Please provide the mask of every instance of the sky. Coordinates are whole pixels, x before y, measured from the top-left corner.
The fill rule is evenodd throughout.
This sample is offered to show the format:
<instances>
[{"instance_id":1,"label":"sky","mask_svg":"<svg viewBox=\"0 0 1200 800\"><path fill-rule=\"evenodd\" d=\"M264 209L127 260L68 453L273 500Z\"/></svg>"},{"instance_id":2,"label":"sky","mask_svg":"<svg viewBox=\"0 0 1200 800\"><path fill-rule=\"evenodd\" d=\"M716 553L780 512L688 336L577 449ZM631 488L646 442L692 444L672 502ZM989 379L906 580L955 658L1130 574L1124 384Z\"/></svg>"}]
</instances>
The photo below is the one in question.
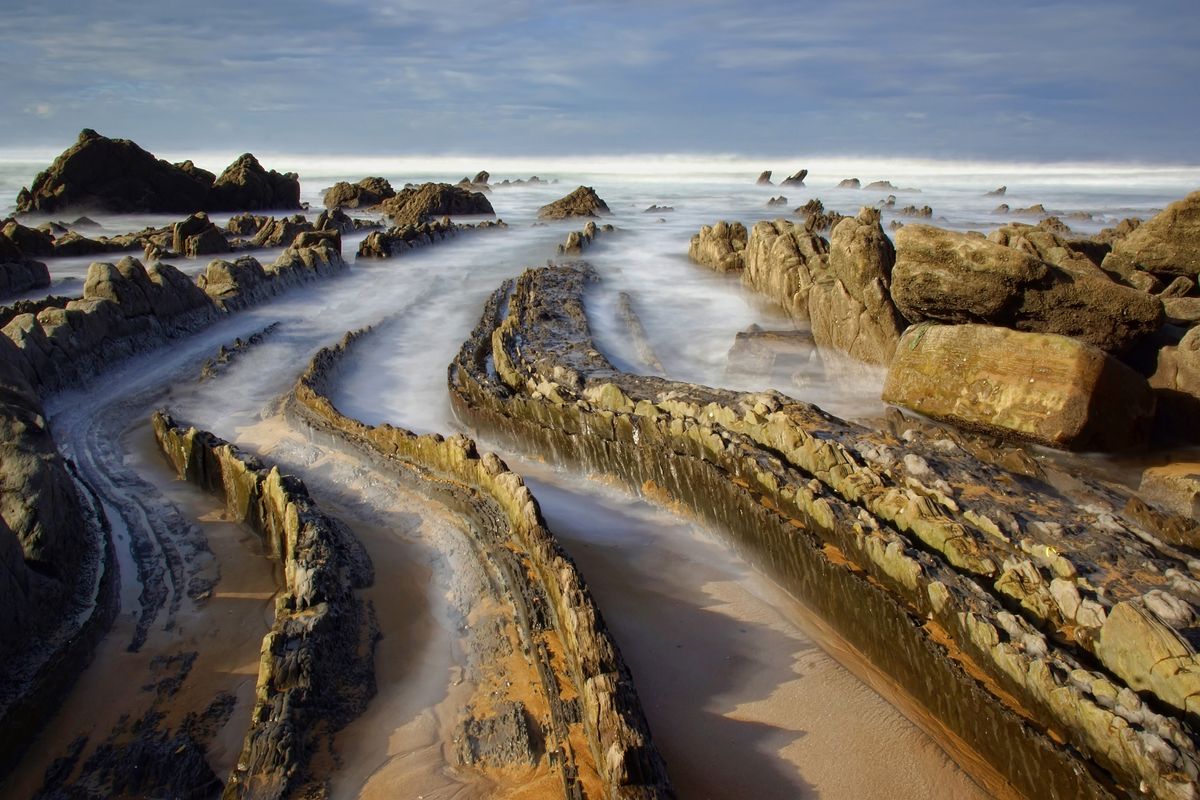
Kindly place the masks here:
<instances>
[{"instance_id":1,"label":"sky","mask_svg":"<svg viewBox=\"0 0 1200 800\"><path fill-rule=\"evenodd\" d=\"M684 153L899 156L963 159L1200 163L1200 2L1196 0L1011 0L927 0L838 2L675 0L588 2L424 0L267 0L24 2L0 0L0 149L58 153L86 126L109 136L132 139L152 151L220 150L336 154L450 154L538 155Z\"/></svg>"}]
</instances>

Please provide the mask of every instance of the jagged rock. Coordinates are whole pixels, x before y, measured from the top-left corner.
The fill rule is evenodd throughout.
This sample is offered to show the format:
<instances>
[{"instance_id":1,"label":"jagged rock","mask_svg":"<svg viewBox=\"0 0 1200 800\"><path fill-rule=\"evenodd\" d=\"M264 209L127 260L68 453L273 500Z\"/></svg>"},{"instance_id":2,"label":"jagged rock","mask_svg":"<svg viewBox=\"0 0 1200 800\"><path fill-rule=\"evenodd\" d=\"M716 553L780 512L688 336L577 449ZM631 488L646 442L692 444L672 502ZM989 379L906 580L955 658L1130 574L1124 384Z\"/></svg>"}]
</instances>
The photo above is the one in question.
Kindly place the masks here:
<instances>
[{"instance_id":1,"label":"jagged rock","mask_svg":"<svg viewBox=\"0 0 1200 800\"><path fill-rule=\"evenodd\" d=\"M867 184L862 188L866 191L885 191L890 192L905 191L894 185L888 180L880 180Z\"/></svg>"},{"instance_id":2,"label":"jagged rock","mask_svg":"<svg viewBox=\"0 0 1200 800\"><path fill-rule=\"evenodd\" d=\"M598 227L594 221L589 220L581 231L572 231L564 243L558 246L558 253L565 255L577 255L582 253L585 248L591 244L600 232L610 233L615 230L614 226L608 224Z\"/></svg>"},{"instance_id":3,"label":"jagged rock","mask_svg":"<svg viewBox=\"0 0 1200 800\"><path fill-rule=\"evenodd\" d=\"M1072 231L1058 216L1049 216L1039 221L1037 227L1058 234L1067 234Z\"/></svg>"},{"instance_id":4,"label":"jagged rock","mask_svg":"<svg viewBox=\"0 0 1200 800\"><path fill-rule=\"evenodd\" d=\"M1123 280L1127 284L1139 290L1149 294L1159 294L1163 288L1162 282L1155 276L1149 273L1139 270L1133 270L1129 275L1125 276Z\"/></svg>"},{"instance_id":5,"label":"jagged rock","mask_svg":"<svg viewBox=\"0 0 1200 800\"><path fill-rule=\"evenodd\" d=\"M251 155L242 156L218 178L188 162L176 165L157 159L131 141L105 138L92 130L84 129L75 144L60 155L49 168L38 175L30 188L22 190L17 199L17 211L22 212L52 212L71 207L92 207L120 213L139 212L184 212L299 207L299 184L296 176L265 172Z\"/></svg>"},{"instance_id":6,"label":"jagged rock","mask_svg":"<svg viewBox=\"0 0 1200 800\"><path fill-rule=\"evenodd\" d=\"M265 170L253 155L246 153L238 158L214 181L207 210L227 209L247 211L277 209L300 209L300 189L298 177L295 173L281 173Z\"/></svg>"},{"instance_id":7,"label":"jagged rock","mask_svg":"<svg viewBox=\"0 0 1200 800\"><path fill-rule=\"evenodd\" d=\"M894 208L896 204L897 200L896 196L893 194L891 194L886 197L884 201L880 204L882 208Z\"/></svg>"},{"instance_id":8,"label":"jagged rock","mask_svg":"<svg viewBox=\"0 0 1200 800\"><path fill-rule=\"evenodd\" d=\"M689 258L693 261L721 272L739 272L744 268L743 255L747 241L747 232L745 226L739 222L720 221L713 226L703 226L698 234L691 238L689 248Z\"/></svg>"},{"instance_id":9,"label":"jagged rock","mask_svg":"<svg viewBox=\"0 0 1200 800\"><path fill-rule=\"evenodd\" d=\"M782 307L794 320L808 320L809 296L817 273L825 269L829 244L810 228L797 225L787 220L756 222L748 236L743 256L743 283L761 293Z\"/></svg>"},{"instance_id":10,"label":"jagged rock","mask_svg":"<svg viewBox=\"0 0 1200 800\"><path fill-rule=\"evenodd\" d=\"M1193 276L1200 275L1200 190L1169 205L1160 213L1139 225L1113 244L1113 249L1103 264L1105 270L1125 275L1134 269L1141 269L1149 272Z\"/></svg>"},{"instance_id":11,"label":"jagged rock","mask_svg":"<svg viewBox=\"0 0 1200 800\"><path fill-rule=\"evenodd\" d=\"M30 228L10 219L4 223L3 227L0 231L0 235L10 243L15 252L11 250L3 254L5 258L36 258L54 255L54 240L52 236L42 231Z\"/></svg>"},{"instance_id":12,"label":"jagged rock","mask_svg":"<svg viewBox=\"0 0 1200 800\"><path fill-rule=\"evenodd\" d=\"M923 218L927 219L933 217L933 211L931 207L927 205L921 207L917 207L913 205L909 205L899 209L896 214L909 217Z\"/></svg>"},{"instance_id":13,"label":"jagged rock","mask_svg":"<svg viewBox=\"0 0 1200 800\"><path fill-rule=\"evenodd\" d=\"M1151 467L1143 472L1138 492L1140 496L1151 501L1176 514L1196 520L1200 520L1200 463L1190 462L1177 462L1158 467Z\"/></svg>"},{"instance_id":14,"label":"jagged rock","mask_svg":"<svg viewBox=\"0 0 1200 800\"><path fill-rule=\"evenodd\" d=\"M844 219L834 229L830 239L827 271L820 272L809 294L808 309L814 339L819 345L834 347L861 361L885 365L891 361L898 341L906 323L893 305L889 293L890 278L895 259L895 250L880 225L880 214L877 209L863 208L857 217Z\"/></svg>"},{"instance_id":15,"label":"jagged rock","mask_svg":"<svg viewBox=\"0 0 1200 800\"><path fill-rule=\"evenodd\" d=\"M1053 333L1079 338L1109 352L1123 352L1158 329L1163 317L1160 300L1104 278L1073 275L1032 255L994 243L978 235L954 233L925 225L908 225L896 233L897 259L892 278L892 298L903 315L911 321L930 320L952 323L978 322L1026 331Z\"/></svg>"},{"instance_id":16,"label":"jagged rock","mask_svg":"<svg viewBox=\"0 0 1200 800\"><path fill-rule=\"evenodd\" d=\"M1003 185L996 189L985 193L985 196L1003 196L1006 194L1007 186Z\"/></svg>"},{"instance_id":17,"label":"jagged rock","mask_svg":"<svg viewBox=\"0 0 1200 800\"><path fill-rule=\"evenodd\" d=\"M661 206L654 204L645 209L643 213L670 213L675 211L674 207L666 206Z\"/></svg>"},{"instance_id":18,"label":"jagged rock","mask_svg":"<svg viewBox=\"0 0 1200 800\"><path fill-rule=\"evenodd\" d=\"M580 186L576 190L554 202L540 208L538 212L539 219L564 219L572 217L594 217L611 213L607 205L596 193L592 187Z\"/></svg>"},{"instance_id":19,"label":"jagged rock","mask_svg":"<svg viewBox=\"0 0 1200 800\"><path fill-rule=\"evenodd\" d=\"M1042 204L1039 203L1026 208L1021 208L1013 209L1011 213L1015 214L1035 216L1045 216L1049 213Z\"/></svg>"},{"instance_id":20,"label":"jagged rock","mask_svg":"<svg viewBox=\"0 0 1200 800\"><path fill-rule=\"evenodd\" d=\"M342 234L350 233L355 231L376 229L383 227L382 223L374 220L352 218L339 208L320 212L314 224L316 230L335 230Z\"/></svg>"},{"instance_id":21,"label":"jagged rock","mask_svg":"<svg viewBox=\"0 0 1200 800\"><path fill-rule=\"evenodd\" d=\"M1125 238L1142 224L1141 218L1125 218L1115 226L1103 229L1093 239L1097 242L1112 245Z\"/></svg>"},{"instance_id":22,"label":"jagged rock","mask_svg":"<svg viewBox=\"0 0 1200 800\"><path fill-rule=\"evenodd\" d=\"M1144 378L1106 353L1079 340L1054 334L1028 333L981 325L942 325L924 324L911 327L900 340L883 392L883 400L910 408L927 416L981 432L1024 439L1057 448L1074 449L1119 450L1142 446L1147 441L1154 413L1154 397Z\"/></svg>"},{"instance_id":23,"label":"jagged rock","mask_svg":"<svg viewBox=\"0 0 1200 800\"><path fill-rule=\"evenodd\" d=\"M396 192L387 180L381 177L367 177L354 184L345 181L339 182L326 191L323 197L323 204L327 209L348 208L366 208L378 205L385 200L395 196Z\"/></svg>"},{"instance_id":24,"label":"jagged rock","mask_svg":"<svg viewBox=\"0 0 1200 800\"><path fill-rule=\"evenodd\" d=\"M301 215L293 215L280 219L272 219L262 226L253 239L253 245L257 247L286 247L291 246L298 236L303 233L315 230L314 225Z\"/></svg>"},{"instance_id":25,"label":"jagged rock","mask_svg":"<svg viewBox=\"0 0 1200 800\"><path fill-rule=\"evenodd\" d=\"M1010 247L1057 266L1076 277L1091 277L1102 279L1108 276L1088 254L1092 243L1075 242L1064 239L1056 233L1039 226L1033 226L1022 223L1010 223L999 228L987 236L988 240L1004 246Z\"/></svg>"},{"instance_id":26,"label":"jagged rock","mask_svg":"<svg viewBox=\"0 0 1200 800\"><path fill-rule=\"evenodd\" d=\"M756 185L772 185L772 170L764 170L758 177L756 181Z\"/></svg>"},{"instance_id":27,"label":"jagged rock","mask_svg":"<svg viewBox=\"0 0 1200 800\"><path fill-rule=\"evenodd\" d=\"M186 257L193 257L230 252L231 248L229 242L205 213L199 212L173 226L171 250Z\"/></svg>"},{"instance_id":28,"label":"jagged rock","mask_svg":"<svg viewBox=\"0 0 1200 800\"><path fill-rule=\"evenodd\" d=\"M136 240L121 238L116 238L112 240L94 240L73 231L69 232L55 239L53 255L60 257L91 255L116 252L130 249L132 244L136 244Z\"/></svg>"},{"instance_id":29,"label":"jagged rock","mask_svg":"<svg viewBox=\"0 0 1200 800\"><path fill-rule=\"evenodd\" d=\"M226 226L226 230L239 236L248 237L254 237L266 225L273 220L270 216L262 215L255 215L248 213L244 213L231 217Z\"/></svg>"},{"instance_id":30,"label":"jagged rock","mask_svg":"<svg viewBox=\"0 0 1200 800\"><path fill-rule=\"evenodd\" d=\"M837 188L846 189L857 189L861 188L861 183L859 179L855 178L848 178L839 182Z\"/></svg>"},{"instance_id":31,"label":"jagged rock","mask_svg":"<svg viewBox=\"0 0 1200 800\"><path fill-rule=\"evenodd\" d=\"M801 169L781 182L779 186L794 186L801 187L805 186L804 181L808 173L808 169Z\"/></svg>"},{"instance_id":32,"label":"jagged rock","mask_svg":"<svg viewBox=\"0 0 1200 800\"><path fill-rule=\"evenodd\" d=\"M426 183L416 187L403 189L393 197L386 200L377 207L397 226L419 225L439 217L450 215L495 215L492 205L484 195L444 183Z\"/></svg>"},{"instance_id":33,"label":"jagged rock","mask_svg":"<svg viewBox=\"0 0 1200 800\"><path fill-rule=\"evenodd\" d=\"M367 235L361 243L358 252L358 258L391 258L408 250L435 242L464 231L488 230L508 227L503 221L487 221L472 225L451 223L448 216L439 221L393 228L383 231L374 231Z\"/></svg>"},{"instance_id":34,"label":"jagged rock","mask_svg":"<svg viewBox=\"0 0 1200 800\"><path fill-rule=\"evenodd\" d=\"M995 214L1005 215L1010 213L1011 210L1008 204L1002 203L995 208L992 213Z\"/></svg>"},{"instance_id":35,"label":"jagged rock","mask_svg":"<svg viewBox=\"0 0 1200 800\"><path fill-rule=\"evenodd\" d=\"M784 206L788 205L788 197L781 195L775 197L769 198L765 207L770 208Z\"/></svg>"},{"instance_id":36,"label":"jagged rock","mask_svg":"<svg viewBox=\"0 0 1200 800\"><path fill-rule=\"evenodd\" d=\"M793 212L806 218L806 229L814 232L832 229L836 225L848 217L836 211L826 211L822 201L818 198L812 198L803 205L795 209Z\"/></svg>"}]
</instances>

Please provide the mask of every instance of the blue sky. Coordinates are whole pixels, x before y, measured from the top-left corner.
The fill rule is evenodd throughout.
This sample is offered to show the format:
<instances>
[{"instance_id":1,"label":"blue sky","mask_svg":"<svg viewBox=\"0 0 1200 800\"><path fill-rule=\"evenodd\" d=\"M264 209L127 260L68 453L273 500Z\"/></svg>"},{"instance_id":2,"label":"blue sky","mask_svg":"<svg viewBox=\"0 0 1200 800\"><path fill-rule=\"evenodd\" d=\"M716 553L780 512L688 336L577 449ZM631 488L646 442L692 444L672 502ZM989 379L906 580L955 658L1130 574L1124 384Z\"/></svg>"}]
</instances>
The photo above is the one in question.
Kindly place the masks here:
<instances>
[{"instance_id":1,"label":"blue sky","mask_svg":"<svg viewBox=\"0 0 1200 800\"><path fill-rule=\"evenodd\" d=\"M83 127L135 140L152 150L239 150L374 154L471 153L505 155L684 152L796 155L924 156L954 158L1200 162L1200 4L1197 0L992 2L929 0L800 3L651 0L606 2L350 0L210 0L206 2L0 2L0 68L8 86L0 94L0 148L63 149Z\"/></svg>"}]
</instances>

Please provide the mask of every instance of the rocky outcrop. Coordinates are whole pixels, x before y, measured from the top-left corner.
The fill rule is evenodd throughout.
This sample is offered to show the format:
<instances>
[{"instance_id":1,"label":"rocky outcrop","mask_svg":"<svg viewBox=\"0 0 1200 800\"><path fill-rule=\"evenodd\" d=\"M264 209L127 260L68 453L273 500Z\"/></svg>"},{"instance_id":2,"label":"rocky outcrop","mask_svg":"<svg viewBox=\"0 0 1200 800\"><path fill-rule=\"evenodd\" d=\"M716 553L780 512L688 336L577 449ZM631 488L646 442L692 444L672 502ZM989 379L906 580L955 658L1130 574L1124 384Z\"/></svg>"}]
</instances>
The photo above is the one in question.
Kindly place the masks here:
<instances>
[{"instance_id":1,"label":"rocky outcrop","mask_svg":"<svg viewBox=\"0 0 1200 800\"><path fill-rule=\"evenodd\" d=\"M1098 251L1094 243L1086 241L1073 241L1040 226L1033 226L1020 223L1011 223L997 229L987 236L989 241L1024 252L1040 260L1054 265L1077 278L1083 277L1103 279L1108 276L1099 266L1092 256L1106 251L1102 246ZM1103 254L1098 258L1103 261Z\"/></svg>"},{"instance_id":2,"label":"rocky outcrop","mask_svg":"<svg viewBox=\"0 0 1200 800\"><path fill-rule=\"evenodd\" d=\"M847 189L857 189L861 188L861 183L859 179L855 178L848 178L839 182L836 188Z\"/></svg>"},{"instance_id":3,"label":"rocky outcrop","mask_svg":"<svg viewBox=\"0 0 1200 800\"><path fill-rule=\"evenodd\" d=\"M375 692L374 647L378 636L372 608L355 592L374 580L368 556L345 526L321 512L301 481L263 463L213 435L175 422L166 412L155 412L152 422L156 438L180 477L225 498L227 516L250 527L261 539L266 554L278 561L284 584L275 601L275 619L263 642L251 721L237 765L226 786L224 798L277 798L326 795L329 766L315 763L332 755L331 736L363 711Z\"/></svg>"},{"instance_id":4,"label":"rocky outcrop","mask_svg":"<svg viewBox=\"0 0 1200 800\"><path fill-rule=\"evenodd\" d=\"M391 219L393 225L399 227L416 226L444 216L465 215L495 215L493 207L484 195L444 183L426 183L416 187L406 188L379 205L377 209Z\"/></svg>"},{"instance_id":5,"label":"rocky outcrop","mask_svg":"<svg viewBox=\"0 0 1200 800\"><path fill-rule=\"evenodd\" d=\"M579 186L576 190L554 202L541 207L538 212L539 219L554 220L575 217L595 217L611 214L607 205L596 193L592 187Z\"/></svg>"},{"instance_id":6,"label":"rocky outcrop","mask_svg":"<svg viewBox=\"0 0 1200 800\"><path fill-rule=\"evenodd\" d=\"M933 211L931 207L927 205L922 207L917 207L913 205L908 205L896 211L898 215L902 216L927 219L933 217Z\"/></svg>"},{"instance_id":7,"label":"rocky outcrop","mask_svg":"<svg viewBox=\"0 0 1200 800\"><path fill-rule=\"evenodd\" d=\"M4 235L0 235L0 299L24 292L32 289L50 286L50 276L45 264L27 257L22 251L7 235L8 227L4 226Z\"/></svg>"},{"instance_id":8,"label":"rocky outcrop","mask_svg":"<svg viewBox=\"0 0 1200 800\"><path fill-rule=\"evenodd\" d=\"M931 320L950 323L981 323L1034 332L1053 333L1075 337L1113 353L1123 352L1159 328L1162 322L1161 301L1103 277L1073 274L1026 252L992 242L979 235L961 234L923 225L907 225L896 233L897 259L892 281L892 298L903 315L911 321Z\"/></svg>"},{"instance_id":9,"label":"rocky outcrop","mask_svg":"<svg viewBox=\"0 0 1200 800\"><path fill-rule=\"evenodd\" d=\"M805 186L804 181L808 174L808 169L802 169L781 181L780 186L788 186L801 187Z\"/></svg>"},{"instance_id":10,"label":"rocky outcrop","mask_svg":"<svg viewBox=\"0 0 1200 800\"><path fill-rule=\"evenodd\" d=\"M354 184L345 181L339 182L326 191L323 197L323 203L326 208L332 210L342 208L369 208L395 196L396 192L387 180L381 177L367 177Z\"/></svg>"},{"instance_id":11,"label":"rocky outcrop","mask_svg":"<svg viewBox=\"0 0 1200 800\"><path fill-rule=\"evenodd\" d=\"M145 212L191 213L196 211L249 210L269 208L299 208L299 183L295 175L266 172L250 154L242 155L218 178L188 161L174 165L158 159L131 141L104 137L92 130L84 129L75 144L60 155L47 170L38 174L30 188L22 189L17 199L17 212L54 212L70 208L96 208L118 213Z\"/></svg>"},{"instance_id":12,"label":"rocky outcrop","mask_svg":"<svg viewBox=\"0 0 1200 800\"><path fill-rule=\"evenodd\" d=\"M817 272L808 299L808 313L815 341L822 346L833 347L861 361L884 365L891 361L901 334L907 324L893 305L889 291L892 270L895 260L895 249L880 225L880 213L877 209L863 208L857 217L844 219L834 228L829 242L828 269Z\"/></svg>"},{"instance_id":13,"label":"rocky outcrop","mask_svg":"<svg viewBox=\"0 0 1200 800\"><path fill-rule=\"evenodd\" d=\"M818 198L812 198L803 205L795 209L794 213L805 218L805 226L808 230L816 232L830 230L847 217L836 211L826 209L822 201Z\"/></svg>"},{"instance_id":14,"label":"rocky outcrop","mask_svg":"<svg viewBox=\"0 0 1200 800\"><path fill-rule=\"evenodd\" d=\"M393 228L368 234L361 243L357 254L358 258L389 259L400 255L410 250L437 242L464 232L506 229L507 225L502 220L482 222L474 225L451 222L448 217L435 222Z\"/></svg>"},{"instance_id":15,"label":"rocky outcrop","mask_svg":"<svg viewBox=\"0 0 1200 800\"><path fill-rule=\"evenodd\" d=\"M186 257L196 257L230 252L232 248L220 229L210 221L206 214L199 212L173 226L171 247L174 252Z\"/></svg>"},{"instance_id":16,"label":"rocky outcrop","mask_svg":"<svg viewBox=\"0 0 1200 800\"><path fill-rule=\"evenodd\" d=\"M772 170L763 170L756 180L756 185L764 186L765 185L772 185Z\"/></svg>"},{"instance_id":17,"label":"rocky outcrop","mask_svg":"<svg viewBox=\"0 0 1200 800\"><path fill-rule=\"evenodd\" d=\"M1135 269L1158 274L1200 276L1200 190L1169 205L1160 213L1139 225L1114 243L1112 253L1104 260L1104 270L1124 275Z\"/></svg>"},{"instance_id":18,"label":"rocky outcrop","mask_svg":"<svg viewBox=\"0 0 1200 800\"><path fill-rule=\"evenodd\" d=\"M914 326L901 339L883 391L883 400L910 408L928 417L984 433L1026 440L1061 449L1090 450L1121 450L1145 446L1151 430L1155 407L1154 396L1144 378L1099 349L1069 337L978 325L949 326L926 324Z\"/></svg>"},{"instance_id":19,"label":"rocky outcrop","mask_svg":"<svg viewBox=\"0 0 1200 800\"><path fill-rule=\"evenodd\" d=\"M288 247L303 233L315 231L316 227L302 215L298 214L278 219L270 218L256 233L252 241L253 246L262 248L271 247Z\"/></svg>"},{"instance_id":20,"label":"rocky outcrop","mask_svg":"<svg viewBox=\"0 0 1200 800\"><path fill-rule=\"evenodd\" d=\"M1167 440L1176 443L1180 441L1200 441L1200 327L1193 327L1175 344L1165 346L1158 350L1154 372L1148 379L1158 399L1159 427Z\"/></svg>"},{"instance_id":21,"label":"rocky outcrop","mask_svg":"<svg viewBox=\"0 0 1200 800\"><path fill-rule=\"evenodd\" d=\"M1200 463L1192 462L1175 462L1163 466L1149 468L1143 473L1138 491L1139 496L1156 503L1174 514L1200 521Z\"/></svg>"},{"instance_id":22,"label":"rocky outcrop","mask_svg":"<svg viewBox=\"0 0 1200 800\"><path fill-rule=\"evenodd\" d=\"M928 435L914 422L900 438L847 423L775 393L743 394L619 372L594 348L584 312L583 290L597 275L583 266L536 269L498 289L448 374L458 416L518 447L561 459L681 505L730 535L744 553L800 598L868 659L880 663L913 700L1012 781L1014 790L1029 796L1098 798L1127 793L1178 799L1196 793L1199 760L1192 712L1178 704L1191 691L1196 655L1178 647L1191 632L1200 586L1192 559L1123 516L1123 497L1078 475L1056 487L979 462L937 432ZM1141 619L1127 620L1127 606L1147 608ZM1147 663L1165 650L1171 660Z\"/></svg>"},{"instance_id":23,"label":"rocky outcrop","mask_svg":"<svg viewBox=\"0 0 1200 800\"><path fill-rule=\"evenodd\" d=\"M572 231L568 236L565 242L558 246L558 254L563 255L580 255L585 248L589 247L601 232L610 233L616 230L612 225L608 224L598 227L594 221L589 220L581 231Z\"/></svg>"},{"instance_id":24,"label":"rocky outcrop","mask_svg":"<svg viewBox=\"0 0 1200 800\"><path fill-rule=\"evenodd\" d=\"M780 207L788 205L788 200L786 196L781 195L775 197L769 198L766 204L767 209L768 208Z\"/></svg>"},{"instance_id":25,"label":"rocky outcrop","mask_svg":"<svg viewBox=\"0 0 1200 800\"><path fill-rule=\"evenodd\" d=\"M996 189L988 192L986 192L984 196L992 197L993 196L1005 196L1007 189L1007 185L1002 185Z\"/></svg>"},{"instance_id":26,"label":"rocky outcrop","mask_svg":"<svg viewBox=\"0 0 1200 800\"><path fill-rule=\"evenodd\" d=\"M237 158L213 183L205 210L232 210L247 211L300 208L300 189L298 177L295 173L281 173L265 170L252 154L246 153Z\"/></svg>"},{"instance_id":27,"label":"rocky outcrop","mask_svg":"<svg viewBox=\"0 0 1200 800\"><path fill-rule=\"evenodd\" d=\"M443 497L463 512L483 557L496 560L512 582L507 591L522 625L522 639L529 643L529 658L539 664L542 688L550 699L550 723L542 732L545 752L557 754L566 797L582 796L576 772L585 763L598 774L606 797L633 800L674 797L663 763L652 741L631 676L577 568L545 526L537 502L520 477L492 453L480 453L475 443L464 436L417 435L388 425L370 426L345 416L328 399L329 387L345 351L366 332L349 333L340 345L318 352L298 382L293 394L296 410L320 430L328 430L406 473L418 472L435 497ZM552 654L546 643L550 632L560 642Z\"/></svg>"},{"instance_id":28,"label":"rocky outcrop","mask_svg":"<svg viewBox=\"0 0 1200 800\"><path fill-rule=\"evenodd\" d=\"M383 227L383 223L370 219L352 218L339 208L320 212L314 224L315 229L336 231L343 234L364 230L373 230Z\"/></svg>"},{"instance_id":29,"label":"rocky outcrop","mask_svg":"<svg viewBox=\"0 0 1200 800\"><path fill-rule=\"evenodd\" d=\"M689 246L689 257L692 261L709 267L719 272L741 272L744 268L744 252L747 240L747 232L745 226L738 222L730 223L721 221L712 226L703 226L698 234L691 238Z\"/></svg>"}]
</instances>

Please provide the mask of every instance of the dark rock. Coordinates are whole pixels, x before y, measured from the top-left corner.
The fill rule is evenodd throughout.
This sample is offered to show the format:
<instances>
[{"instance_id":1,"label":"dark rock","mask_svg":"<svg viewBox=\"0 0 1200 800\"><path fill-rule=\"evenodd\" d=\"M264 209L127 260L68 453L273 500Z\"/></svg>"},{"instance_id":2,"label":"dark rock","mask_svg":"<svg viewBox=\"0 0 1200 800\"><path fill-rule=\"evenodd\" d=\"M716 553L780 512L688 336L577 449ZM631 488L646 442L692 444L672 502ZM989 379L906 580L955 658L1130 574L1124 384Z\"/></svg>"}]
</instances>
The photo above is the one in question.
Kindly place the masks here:
<instances>
[{"instance_id":1,"label":"dark rock","mask_svg":"<svg viewBox=\"0 0 1200 800\"><path fill-rule=\"evenodd\" d=\"M264 215L255 215L248 213L244 213L231 217L225 229L238 236L253 237L267 224L271 221L271 217Z\"/></svg>"},{"instance_id":2,"label":"dark rock","mask_svg":"<svg viewBox=\"0 0 1200 800\"><path fill-rule=\"evenodd\" d=\"M301 215L293 215L280 219L272 219L260 229L253 239L253 245L257 247L290 247L300 234L315 230L314 225Z\"/></svg>"},{"instance_id":3,"label":"dark rock","mask_svg":"<svg viewBox=\"0 0 1200 800\"><path fill-rule=\"evenodd\" d=\"M994 190L985 193L985 196L1005 196L1007 188L1006 185L1003 185Z\"/></svg>"},{"instance_id":4,"label":"dark rock","mask_svg":"<svg viewBox=\"0 0 1200 800\"><path fill-rule=\"evenodd\" d=\"M801 187L805 186L804 181L808 173L808 169L802 169L780 182L780 186L794 186Z\"/></svg>"},{"instance_id":5,"label":"dark rock","mask_svg":"<svg viewBox=\"0 0 1200 800\"><path fill-rule=\"evenodd\" d=\"M495 215L494 209L486 197L478 192L472 192L461 187L443 183L426 183L419 186L404 189L391 198L384 201L378 208L397 226L419 225L439 217L450 215Z\"/></svg>"},{"instance_id":6,"label":"dark rock","mask_svg":"<svg viewBox=\"0 0 1200 800\"><path fill-rule=\"evenodd\" d=\"M756 181L756 185L772 185L772 179L771 181L772 171L770 170L764 170L758 177Z\"/></svg>"},{"instance_id":7,"label":"dark rock","mask_svg":"<svg viewBox=\"0 0 1200 800\"><path fill-rule=\"evenodd\" d=\"M785 196L780 195L780 196L770 198L766 203L766 207L769 208L784 206L788 205L788 198Z\"/></svg>"},{"instance_id":8,"label":"dark rock","mask_svg":"<svg viewBox=\"0 0 1200 800\"><path fill-rule=\"evenodd\" d=\"M3 224L0 235L9 242L16 250L0 254L8 258L30 257L34 258L54 255L54 240L50 235L39 230L27 227L14 220L10 219Z\"/></svg>"},{"instance_id":9,"label":"dark rock","mask_svg":"<svg viewBox=\"0 0 1200 800\"><path fill-rule=\"evenodd\" d=\"M858 189L862 186L860 180L856 178L850 178L848 179L844 179L838 183L837 188L848 189Z\"/></svg>"},{"instance_id":10,"label":"dark rock","mask_svg":"<svg viewBox=\"0 0 1200 800\"><path fill-rule=\"evenodd\" d=\"M235 160L214 182L206 210L234 210L249 211L275 209L300 209L300 189L298 177L295 173L281 173L265 170L253 155L246 153Z\"/></svg>"},{"instance_id":11,"label":"dark rock","mask_svg":"<svg viewBox=\"0 0 1200 800\"><path fill-rule=\"evenodd\" d=\"M180 222L175 224L172 234L172 251L186 257L196 257L230 252L232 248L226 238L205 213L199 212Z\"/></svg>"},{"instance_id":12,"label":"dark rock","mask_svg":"<svg viewBox=\"0 0 1200 800\"><path fill-rule=\"evenodd\" d=\"M992 213L997 214L1009 214L1011 210L1008 204L1004 204L1002 203L994 209Z\"/></svg>"},{"instance_id":13,"label":"dark rock","mask_svg":"<svg viewBox=\"0 0 1200 800\"><path fill-rule=\"evenodd\" d=\"M554 202L540 208L538 214L539 219L564 219L572 217L594 217L611 214L607 205L596 193L592 187L579 186L576 190Z\"/></svg>"},{"instance_id":14,"label":"dark rock","mask_svg":"<svg viewBox=\"0 0 1200 800\"><path fill-rule=\"evenodd\" d=\"M675 211L674 207L666 206L652 205L645 209L643 213L669 213Z\"/></svg>"},{"instance_id":15,"label":"dark rock","mask_svg":"<svg viewBox=\"0 0 1200 800\"><path fill-rule=\"evenodd\" d=\"M933 217L933 211L931 207L927 205L920 207L909 205L898 210L896 213L903 216L928 219Z\"/></svg>"},{"instance_id":16,"label":"dark rock","mask_svg":"<svg viewBox=\"0 0 1200 800\"><path fill-rule=\"evenodd\" d=\"M346 182L339 182L325 192L323 202L327 209L348 208L366 208L378 205L385 200L395 196L396 192L387 180L381 177L367 177L354 184Z\"/></svg>"}]
</instances>

